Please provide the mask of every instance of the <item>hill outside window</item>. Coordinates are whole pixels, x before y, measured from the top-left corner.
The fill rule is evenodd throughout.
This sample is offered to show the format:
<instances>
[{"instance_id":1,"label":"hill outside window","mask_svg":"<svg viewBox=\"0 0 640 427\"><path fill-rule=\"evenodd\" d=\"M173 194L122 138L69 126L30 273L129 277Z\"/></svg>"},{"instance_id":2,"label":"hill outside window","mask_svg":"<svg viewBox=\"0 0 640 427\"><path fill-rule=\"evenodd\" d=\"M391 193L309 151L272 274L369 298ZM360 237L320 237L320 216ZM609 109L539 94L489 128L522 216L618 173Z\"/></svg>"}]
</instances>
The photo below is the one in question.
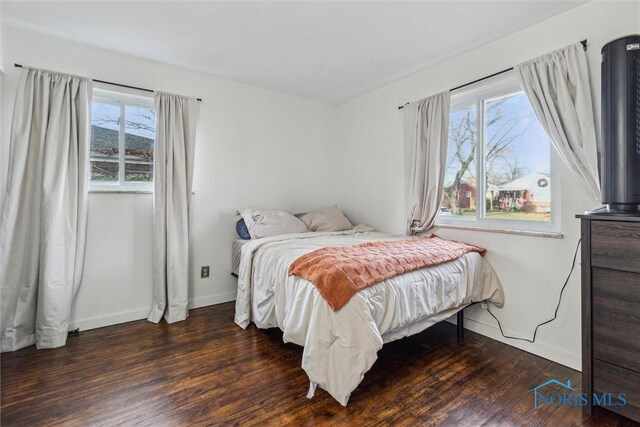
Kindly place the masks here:
<instances>
[{"instance_id":1,"label":"hill outside window","mask_svg":"<svg viewBox=\"0 0 640 427\"><path fill-rule=\"evenodd\" d=\"M528 99L512 72L451 95L451 101L449 134L443 198L437 221L438 225L468 226L502 230L545 231L557 231L559 215L558 186L554 181L554 165L552 148L548 137L537 119Z\"/></svg>"},{"instance_id":2,"label":"hill outside window","mask_svg":"<svg viewBox=\"0 0 640 427\"><path fill-rule=\"evenodd\" d=\"M90 163L90 191L128 191L153 192L153 167L156 117L153 98L130 95L126 93L94 89L92 107Z\"/></svg>"}]
</instances>

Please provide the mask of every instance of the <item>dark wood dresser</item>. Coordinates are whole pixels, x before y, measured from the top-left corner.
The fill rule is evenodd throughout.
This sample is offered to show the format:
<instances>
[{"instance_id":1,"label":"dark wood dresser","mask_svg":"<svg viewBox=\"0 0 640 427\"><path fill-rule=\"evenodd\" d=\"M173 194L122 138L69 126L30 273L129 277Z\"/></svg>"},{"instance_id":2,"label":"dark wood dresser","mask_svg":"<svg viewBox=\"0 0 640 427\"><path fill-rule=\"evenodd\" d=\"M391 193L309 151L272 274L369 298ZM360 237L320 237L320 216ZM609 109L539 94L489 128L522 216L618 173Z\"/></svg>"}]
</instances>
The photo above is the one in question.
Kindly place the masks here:
<instances>
[{"instance_id":1,"label":"dark wood dresser","mask_svg":"<svg viewBox=\"0 0 640 427\"><path fill-rule=\"evenodd\" d=\"M626 393L627 406L600 405L614 412L640 422L640 217L622 217L591 215L576 215L581 218L582 252L582 388L592 401L584 409L585 414L591 414L594 405L599 405L593 398L593 394L611 393L614 397L619 393Z\"/></svg>"}]
</instances>

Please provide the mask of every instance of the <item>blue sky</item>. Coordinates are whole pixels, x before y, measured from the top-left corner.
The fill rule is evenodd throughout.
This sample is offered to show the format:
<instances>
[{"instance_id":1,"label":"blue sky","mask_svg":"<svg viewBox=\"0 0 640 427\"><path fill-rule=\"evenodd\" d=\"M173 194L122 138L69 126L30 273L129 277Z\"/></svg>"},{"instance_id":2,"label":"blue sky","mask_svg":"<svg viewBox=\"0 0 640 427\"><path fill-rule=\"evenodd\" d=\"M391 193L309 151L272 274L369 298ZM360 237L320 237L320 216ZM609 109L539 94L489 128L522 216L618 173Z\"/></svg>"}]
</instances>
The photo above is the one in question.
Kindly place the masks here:
<instances>
[{"instance_id":1,"label":"blue sky","mask_svg":"<svg viewBox=\"0 0 640 427\"><path fill-rule=\"evenodd\" d=\"M533 173L550 174L550 143L544 131L538 121L524 93L521 92L503 99L502 108L503 117L487 129L486 140L488 141L500 131L504 132L507 127L511 128L509 135L519 135L508 147L505 157L514 157L518 159L518 164L523 168L522 175ZM451 113L451 122L452 126L464 116L468 110L474 111L475 107L471 106L464 110L458 110ZM446 171L445 185L451 185L458 169L457 162ZM497 170L502 172L505 164L503 160L496 160L494 164ZM473 164L470 171L465 174L465 178L475 175L475 164ZM453 145L449 144L447 165L453 154ZM484 105L487 111L496 101L489 101Z\"/></svg>"},{"instance_id":2,"label":"blue sky","mask_svg":"<svg viewBox=\"0 0 640 427\"><path fill-rule=\"evenodd\" d=\"M92 106L92 124L108 129L119 130L119 126L117 120L120 114L120 105L94 102ZM155 121L147 119L145 116L149 116L153 109L130 106L125 106L125 113L129 122L133 120L155 129ZM125 132L149 138L153 138L155 132L151 132L145 129L133 129L127 128ZM103 121L106 117L113 119L113 122L104 123Z\"/></svg>"},{"instance_id":3,"label":"blue sky","mask_svg":"<svg viewBox=\"0 0 640 427\"><path fill-rule=\"evenodd\" d=\"M533 110L525 94L521 91L518 95L509 97L504 101L502 110L504 114L504 121L510 120L514 120L516 124L512 131L515 135L524 131L524 133L511 143L509 147L512 154L522 160L523 165L527 168L526 173L539 173L550 174L550 142L545 132L537 119ZM501 125L497 123L487 130L487 138L491 138L496 132ZM492 103L489 100L487 107Z\"/></svg>"}]
</instances>

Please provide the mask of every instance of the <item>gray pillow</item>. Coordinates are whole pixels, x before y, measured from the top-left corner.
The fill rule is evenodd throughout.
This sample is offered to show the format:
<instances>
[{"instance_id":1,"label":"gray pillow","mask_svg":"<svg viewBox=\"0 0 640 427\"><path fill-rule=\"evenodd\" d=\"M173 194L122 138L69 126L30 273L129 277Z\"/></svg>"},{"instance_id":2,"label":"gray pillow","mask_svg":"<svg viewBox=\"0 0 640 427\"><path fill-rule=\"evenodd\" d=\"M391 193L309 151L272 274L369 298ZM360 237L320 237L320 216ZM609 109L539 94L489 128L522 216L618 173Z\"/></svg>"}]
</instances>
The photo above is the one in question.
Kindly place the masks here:
<instances>
[{"instance_id":1,"label":"gray pillow","mask_svg":"<svg viewBox=\"0 0 640 427\"><path fill-rule=\"evenodd\" d=\"M307 228L304 222L297 218L289 212L282 210L261 210L244 209L240 213L247 227L252 239L284 234L289 234L307 232Z\"/></svg>"},{"instance_id":2,"label":"gray pillow","mask_svg":"<svg viewBox=\"0 0 640 427\"><path fill-rule=\"evenodd\" d=\"M300 218L306 225L309 231L321 232L324 231L336 231L351 230L353 227L349 220L344 215L340 208L336 205L331 206L331 207L308 213L300 217Z\"/></svg>"}]
</instances>

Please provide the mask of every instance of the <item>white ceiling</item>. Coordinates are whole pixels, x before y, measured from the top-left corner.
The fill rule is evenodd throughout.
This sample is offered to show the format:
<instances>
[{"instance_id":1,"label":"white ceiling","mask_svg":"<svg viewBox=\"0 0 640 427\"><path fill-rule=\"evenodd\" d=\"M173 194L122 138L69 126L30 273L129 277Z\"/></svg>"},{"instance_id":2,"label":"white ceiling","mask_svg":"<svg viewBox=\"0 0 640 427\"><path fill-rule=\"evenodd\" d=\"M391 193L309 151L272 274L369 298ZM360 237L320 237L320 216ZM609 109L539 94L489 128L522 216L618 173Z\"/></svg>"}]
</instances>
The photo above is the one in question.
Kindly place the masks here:
<instances>
[{"instance_id":1,"label":"white ceiling","mask_svg":"<svg viewBox=\"0 0 640 427\"><path fill-rule=\"evenodd\" d=\"M441 61L577 6L585 1L545 1L535 0L488 1L468 0L463 1L391 2L118 2L112 1L90 2L2 2L3 18L6 22L78 42L200 71L238 81L332 103L341 103Z\"/></svg>"}]
</instances>

